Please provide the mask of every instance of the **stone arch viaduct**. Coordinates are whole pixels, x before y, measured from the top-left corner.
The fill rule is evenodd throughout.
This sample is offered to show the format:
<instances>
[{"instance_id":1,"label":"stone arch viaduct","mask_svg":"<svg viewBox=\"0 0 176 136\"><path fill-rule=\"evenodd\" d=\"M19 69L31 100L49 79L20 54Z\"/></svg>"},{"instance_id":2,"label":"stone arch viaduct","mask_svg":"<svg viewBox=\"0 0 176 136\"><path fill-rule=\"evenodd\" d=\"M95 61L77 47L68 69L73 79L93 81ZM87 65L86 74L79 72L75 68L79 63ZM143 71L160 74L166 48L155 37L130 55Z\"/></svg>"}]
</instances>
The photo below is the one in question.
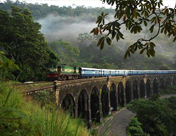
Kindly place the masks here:
<instances>
[{"instance_id":1,"label":"stone arch viaduct","mask_svg":"<svg viewBox=\"0 0 176 136\"><path fill-rule=\"evenodd\" d=\"M141 75L123 76L105 77L74 80L62 81L55 81L56 96L56 100L57 106L61 106L65 109L69 109L72 116L75 117L80 117L85 119L90 128L92 121L101 122L104 115L105 116L111 114L111 111L116 111L120 106L124 106L131 101L135 99L148 98L152 94L159 94L161 89L165 90L169 84L170 85L176 84L176 75L172 74L158 74L154 75Z\"/></svg>"}]
</instances>

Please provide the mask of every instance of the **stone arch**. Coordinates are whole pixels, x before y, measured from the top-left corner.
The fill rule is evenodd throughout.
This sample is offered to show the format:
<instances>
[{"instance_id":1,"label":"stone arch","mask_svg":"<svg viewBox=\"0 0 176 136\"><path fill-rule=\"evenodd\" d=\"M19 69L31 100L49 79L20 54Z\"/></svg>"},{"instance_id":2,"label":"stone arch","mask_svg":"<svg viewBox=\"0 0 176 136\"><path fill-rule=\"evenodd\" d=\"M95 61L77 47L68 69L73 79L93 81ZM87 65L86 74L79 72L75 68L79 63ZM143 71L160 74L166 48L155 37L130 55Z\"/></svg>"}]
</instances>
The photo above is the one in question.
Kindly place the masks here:
<instances>
[{"instance_id":1,"label":"stone arch","mask_svg":"<svg viewBox=\"0 0 176 136\"><path fill-rule=\"evenodd\" d=\"M165 82L163 78L160 78L159 83L160 81L160 87L158 87L162 90L165 90L166 89L165 84Z\"/></svg>"},{"instance_id":2,"label":"stone arch","mask_svg":"<svg viewBox=\"0 0 176 136\"><path fill-rule=\"evenodd\" d=\"M147 97L148 99L150 97L151 91L151 82L148 78L146 84Z\"/></svg>"},{"instance_id":3,"label":"stone arch","mask_svg":"<svg viewBox=\"0 0 176 136\"><path fill-rule=\"evenodd\" d=\"M145 85L144 80L141 80L140 83L140 98L145 98Z\"/></svg>"},{"instance_id":4,"label":"stone arch","mask_svg":"<svg viewBox=\"0 0 176 136\"><path fill-rule=\"evenodd\" d=\"M78 117L80 117L86 120L87 122L89 118L88 115L88 111L89 111L88 107L89 109L88 100L89 99L87 91L84 89L82 90L81 91L78 96Z\"/></svg>"},{"instance_id":5,"label":"stone arch","mask_svg":"<svg viewBox=\"0 0 176 136\"><path fill-rule=\"evenodd\" d=\"M111 110L116 111L117 111L117 107L118 109L117 104L118 104L117 101L116 86L114 83L113 83L110 88L110 98L111 106L113 109Z\"/></svg>"},{"instance_id":6,"label":"stone arch","mask_svg":"<svg viewBox=\"0 0 176 136\"><path fill-rule=\"evenodd\" d=\"M97 87L93 87L93 88L91 92L91 113L92 121L100 122L100 107L99 102L100 104L99 99L99 92Z\"/></svg>"},{"instance_id":7,"label":"stone arch","mask_svg":"<svg viewBox=\"0 0 176 136\"><path fill-rule=\"evenodd\" d=\"M62 102L61 107L65 110L69 110L70 111L70 115L73 117L75 117L75 102L73 96L71 94L67 94L64 98Z\"/></svg>"},{"instance_id":8,"label":"stone arch","mask_svg":"<svg viewBox=\"0 0 176 136\"><path fill-rule=\"evenodd\" d=\"M158 81L159 80L155 78L153 81L153 93L155 94L159 94L158 85L159 87Z\"/></svg>"},{"instance_id":9,"label":"stone arch","mask_svg":"<svg viewBox=\"0 0 176 136\"><path fill-rule=\"evenodd\" d=\"M170 84L171 86L171 79L168 77L166 80L166 89Z\"/></svg>"},{"instance_id":10,"label":"stone arch","mask_svg":"<svg viewBox=\"0 0 176 136\"><path fill-rule=\"evenodd\" d=\"M118 86L118 104L122 106L124 106L124 88L122 82L120 82Z\"/></svg>"},{"instance_id":11,"label":"stone arch","mask_svg":"<svg viewBox=\"0 0 176 136\"><path fill-rule=\"evenodd\" d=\"M128 82L127 80L125 89L126 97L126 101L128 104L131 100L132 102L132 95L131 84L129 80Z\"/></svg>"},{"instance_id":12,"label":"stone arch","mask_svg":"<svg viewBox=\"0 0 176 136\"><path fill-rule=\"evenodd\" d=\"M133 83L133 99L139 99L138 86L137 80L134 80Z\"/></svg>"},{"instance_id":13,"label":"stone arch","mask_svg":"<svg viewBox=\"0 0 176 136\"><path fill-rule=\"evenodd\" d=\"M109 114L109 105L108 92L109 92L108 89L107 85L103 85L101 95L102 111L104 117L105 116Z\"/></svg>"}]
</instances>

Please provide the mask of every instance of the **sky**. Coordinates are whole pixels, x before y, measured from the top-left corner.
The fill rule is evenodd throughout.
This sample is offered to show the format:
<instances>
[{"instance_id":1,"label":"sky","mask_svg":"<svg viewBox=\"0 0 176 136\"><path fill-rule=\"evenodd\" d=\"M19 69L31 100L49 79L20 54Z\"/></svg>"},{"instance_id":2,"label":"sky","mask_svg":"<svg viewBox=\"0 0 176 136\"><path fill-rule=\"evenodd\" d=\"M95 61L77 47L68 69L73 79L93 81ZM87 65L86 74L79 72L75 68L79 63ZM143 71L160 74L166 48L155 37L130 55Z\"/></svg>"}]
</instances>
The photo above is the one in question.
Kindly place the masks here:
<instances>
[{"instance_id":1,"label":"sky","mask_svg":"<svg viewBox=\"0 0 176 136\"><path fill-rule=\"evenodd\" d=\"M80 6L84 5L86 7L104 7L108 8L112 7L110 6L109 5L105 3L104 5L101 0L18 0L22 2L24 1L28 3L37 3L42 4L47 3L49 5L55 5L60 7L65 6ZM165 6L170 6L168 7L174 8L176 0L163 0L163 2ZM2 2L6 1L4 0L0 0ZM11 1L15 1L17 0L13 0Z\"/></svg>"}]
</instances>

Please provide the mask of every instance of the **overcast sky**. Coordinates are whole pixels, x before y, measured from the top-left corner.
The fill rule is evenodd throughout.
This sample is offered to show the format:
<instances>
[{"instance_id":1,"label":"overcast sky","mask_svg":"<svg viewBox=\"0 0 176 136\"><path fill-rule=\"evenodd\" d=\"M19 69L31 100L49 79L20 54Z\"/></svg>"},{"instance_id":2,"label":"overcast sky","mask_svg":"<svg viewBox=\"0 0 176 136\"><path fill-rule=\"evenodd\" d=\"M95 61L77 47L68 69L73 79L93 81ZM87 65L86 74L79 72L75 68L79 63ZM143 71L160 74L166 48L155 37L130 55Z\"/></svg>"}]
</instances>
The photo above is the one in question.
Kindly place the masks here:
<instances>
[{"instance_id":1,"label":"overcast sky","mask_svg":"<svg viewBox=\"0 0 176 136\"><path fill-rule=\"evenodd\" d=\"M86 7L90 7L88 6L95 7L102 7L102 6L107 8L111 8L110 7L109 5L105 3L104 5L101 0L18 0L22 2L23 1L27 2L28 3L39 3L39 4L43 3L47 3L49 5L56 5L60 7L65 6L80 6L84 5ZM165 6L170 6L168 7L174 8L176 0L163 0ZM0 0L2 2L7 0ZM11 1L15 1L17 0L13 0Z\"/></svg>"}]
</instances>

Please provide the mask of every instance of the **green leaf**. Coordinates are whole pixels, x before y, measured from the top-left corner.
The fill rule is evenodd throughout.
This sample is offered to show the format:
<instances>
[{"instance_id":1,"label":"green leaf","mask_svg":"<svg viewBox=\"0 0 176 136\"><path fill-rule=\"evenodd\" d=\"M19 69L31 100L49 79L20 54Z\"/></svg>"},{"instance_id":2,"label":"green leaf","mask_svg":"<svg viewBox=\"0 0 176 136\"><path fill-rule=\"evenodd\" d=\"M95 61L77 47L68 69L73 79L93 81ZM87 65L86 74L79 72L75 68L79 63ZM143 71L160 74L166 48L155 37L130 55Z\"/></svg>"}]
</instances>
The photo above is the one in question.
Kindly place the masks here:
<instances>
[{"instance_id":1,"label":"green leaf","mask_svg":"<svg viewBox=\"0 0 176 136\"><path fill-rule=\"evenodd\" d=\"M90 33L94 33L95 28L93 28Z\"/></svg>"},{"instance_id":2,"label":"green leaf","mask_svg":"<svg viewBox=\"0 0 176 136\"><path fill-rule=\"evenodd\" d=\"M130 32L133 33L135 28L133 27L135 26L132 27Z\"/></svg>"},{"instance_id":3,"label":"green leaf","mask_svg":"<svg viewBox=\"0 0 176 136\"><path fill-rule=\"evenodd\" d=\"M154 50L153 49L149 49L149 52L152 57L156 56L155 55Z\"/></svg>"},{"instance_id":4,"label":"green leaf","mask_svg":"<svg viewBox=\"0 0 176 136\"><path fill-rule=\"evenodd\" d=\"M114 38L116 34L116 33L113 29L112 34L112 39L114 39Z\"/></svg>"},{"instance_id":5,"label":"green leaf","mask_svg":"<svg viewBox=\"0 0 176 136\"><path fill-rule=\"evenodd\" d=\"M116 40L118 43L119 38L120 39L118 34L116 34Z\"/></svg>"},{"instance_id":6,"label":"green leaf","mask_svg":"<svg viewBox=\"0 0 176 136\"><path fill-rule=\"evenodd\" d=\"M145 17L148 17L149 15L148 11L146 9L144 13Z\"/></svg>"},{"instance_id":7,"label":"green leaf","mask_svg":"<svg viewBox=\"0 0 176 136\"><path fill-rule=\"evenodd\" d=\"M104 47L104 39L103 39L100 45L100 49L101 51Z\"/></svg>"},{"instance_id":8,"label":"green leaf","mask_svg":"<svg viewBox=\"0 0 176 136\"><path fill-rule=\"evenodd\" d=\"M98 35L98 27L94 29L94 35Z\"/></svg>"},{"instance_id":9,"label":"green leaf","mask_svg":"<svg viewBox=\"0 0 176 136\"><path fill-rule=\"evenodd\" d=\"M111 45L112 42L110 38L108 37L107 36L106 41L108 44L109 45Z\"/></svg>"},{"instance_id":10,"label":"green leaf","mask_svg":"<svg viewBox=\"0 0 176 136\"><path fill-rule=\"evenodd\" d=\"M101 15L104 16L104 12L102 12Z\"/></svg>"},{"instance_id":11,"label":"green leaf","mask_svg":"<svg viewBox=\"0 0 176 136\"><path fill-rule=\"evenodd\" d=\"M134 51L138 50L137 49L137 43L133 44L135 45Z\"/></svg>"},{"instance_id":12,"label":"green leaf","mask_svg":"<svg viewBox=\"0 0 176 136\"><path fill-rule=\"evenodd\" d=\"M150 42L151 49L152 47L153 49L156 45L152 42Z\"/></svg>"},{"instance_id":13,"label":"green leaf","mask_svg":"<svg viewBox=\"0 0 176 136\"><path fill-rule=\"evenodd\" d=\"M96 23L100 24L103 18L101 17L103 16L98 16Z\"/></svg>"},{"instance_id":14,"label":"green leaf","mask_svg":"<svg viewBox=\"0 0 176 136\"><path fill-rule=\"evenodd\" d=\"M147 21L144 21L144 25L147 26Z\"/></svg>"},{"instance_id":15,"label":"green leaf","mask_svg":"<svg viewBox=\"0 0 176 136\"><path fill-rule=\"evenodd\" d=\"M176 40L176 36L173 40L174 43Z\"/></svg>"},{"instance_id":16,"label":"green leaf","mask_svg":"<svg viewBox=\"0 0 176 136\"><path fill-rule=\"evenodd\" d=\"M148 57L150 57L150 53L148 49L147 52L148 53L146 53Z\"/></svg>"},{"instance_id":17,"label":"green leaf","mask_svg":"<svg viewBox=\"0 0 176 136\"><path fill-rule=\"evenodd\" d=\"M124 56L125 60L127 58L128 54L128 50L127 50Z\"/></svg>"},{"instance_id":18,"label":"green leaf","mask_svg":"<svg viewBox=\"0 0 176 136\"><path fill-rule=\"evenodd\" d=\"M119 35L121 39L124 39L123 34L118 30L117 30Z\"/></svg>"},{"instance_id":19,"label":"green leaf","mask_svg":"<svg viewBox=\"0 0 176 136\"><path fill-rule=\"evenodd\" d=\"M140 32L141 32L142 29L141 26L137 26L137 31Z\"/></svg>"},{"instance_id":20,"label":"green leaf","mask_svg":"<svg viewBox=\"0 0 176 136\"><path fill-rule=\"evenodd\" d=\"M141 55L145 50L147 48L143 48L140 52Z\"/></svg>"},{"instance_id":21,"label":"green leaf","mask_svg":"<svg viewBox=\"0 0 176 136\"><path fill-rule=\"evenodd\" d=\"M104 41L104 37L101 37L99 40L98 45L97 43L97 47L101 45L99 44L103 43L101 42Z\"/></svg>"},{"instance_id":22,"label":"green leaf","mask_svg":"<svg viewBox=\"0 0 176 136\"><path fill-rule=\"evenodd\" d=\"M149 30L150 30L151 34L152 33L155 25L152 25Z\"/></svg>"}]
</instances>

